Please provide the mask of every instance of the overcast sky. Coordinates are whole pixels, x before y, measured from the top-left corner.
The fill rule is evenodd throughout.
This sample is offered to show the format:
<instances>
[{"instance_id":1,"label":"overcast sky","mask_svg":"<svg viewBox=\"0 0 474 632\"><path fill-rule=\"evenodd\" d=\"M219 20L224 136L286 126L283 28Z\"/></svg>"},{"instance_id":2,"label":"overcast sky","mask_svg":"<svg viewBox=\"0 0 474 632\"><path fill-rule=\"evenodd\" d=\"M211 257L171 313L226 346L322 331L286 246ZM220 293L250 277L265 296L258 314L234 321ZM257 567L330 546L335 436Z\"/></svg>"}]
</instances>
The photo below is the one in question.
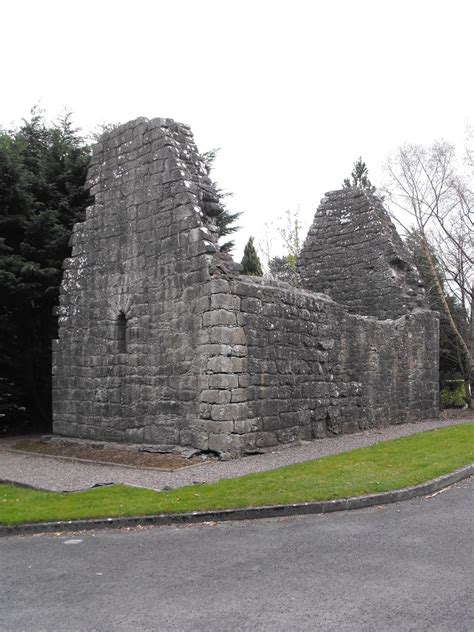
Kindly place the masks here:
<instances>
[{"instance_id":1,"label":"overcast sky","mask_svg":"<svg viewBox=\"0 0 474 632\"><path fill-rule=\"evenodd\" d=\"M1 77L0 126L16 125L39 102L50 120L66 108L72 111L77 125L87 133L101 123L125 122L140 116L164 116L191 124L200 151L221 147L214 175L223 188L235 194L230 206L243 212L235 257L240 259L243 246L251 234L262 241L266 222L275 228L278 217L299 207L303 222L307 227L324 192L339 187L360 155L366 162L374 185L382 181L382 166L389 152L404 142L429 143L441 137L462 147L467 123L474 124L474 2L470 0L351 0L237 0L132 0L84 0L73 2L46 0L2 0L0 7L1 36L0 41Z\"/></svg>"}]
</instances>

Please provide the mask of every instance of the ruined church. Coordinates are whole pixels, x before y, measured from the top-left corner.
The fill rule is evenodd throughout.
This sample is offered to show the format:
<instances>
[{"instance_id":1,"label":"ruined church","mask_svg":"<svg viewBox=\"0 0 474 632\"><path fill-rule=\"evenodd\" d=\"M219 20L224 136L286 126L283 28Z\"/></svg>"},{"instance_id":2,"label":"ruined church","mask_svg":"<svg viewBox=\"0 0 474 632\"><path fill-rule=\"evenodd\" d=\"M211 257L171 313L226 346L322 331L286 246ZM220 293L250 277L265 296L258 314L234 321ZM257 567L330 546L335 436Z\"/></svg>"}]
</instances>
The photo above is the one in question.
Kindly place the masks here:
<instances>
[{"instance_id":1,"label":"ruined church","mask_svg":"<svg viewBox=\"0 0 474 632\"><path fill-rule=\"evenodd\" d=\"M220 202L187 126L170 120L141 118L107 132L94 149L87 181L94 199L84 221L74 225L71 257L66 260L60 295L58 338L53 345L53 390L54 432L61 436L93 440L152 445L171 450L185 448L214 452L228 459L286 442L305 440L438 416L438 316L427 307L420 278L379 198L354 187L328 193L321 201L298 261L301 284L298 289L279 281L239 275L240 266L219 250L213 218Z\"/></svg>"}]
</instances>

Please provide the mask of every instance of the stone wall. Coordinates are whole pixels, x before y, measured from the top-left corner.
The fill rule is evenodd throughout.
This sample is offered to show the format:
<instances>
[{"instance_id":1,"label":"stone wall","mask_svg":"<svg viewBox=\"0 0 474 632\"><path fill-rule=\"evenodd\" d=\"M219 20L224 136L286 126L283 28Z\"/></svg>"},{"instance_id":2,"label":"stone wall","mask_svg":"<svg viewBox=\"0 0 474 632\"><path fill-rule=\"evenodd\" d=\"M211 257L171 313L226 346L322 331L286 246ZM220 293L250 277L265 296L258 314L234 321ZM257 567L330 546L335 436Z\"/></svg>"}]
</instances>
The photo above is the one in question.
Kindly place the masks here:
<instances>
[{"instance_id":1,"label":"stone wall","mask_svg":"<svg viewBox=\"0 0 474 632\"><path fill-rule=\"evenodd\" d=\"M437 384L438 324L436 314L425 310L419 281L390 222L372 199L354 189L329 194L318 212L303 251L300 268L305 289L295 289L284 283L240 276L230 256L219 253L212 217L218 208L218 200L187 127L167 119L139 119L107 133L95 148L88 180L96 201L74 230L72 256L65 264L59 312L59 337L54 346L53 408L55 432L68 437L153 444L171 449L178 446L214 451L226 456L236 456L282 442L307 439L438 415ZM335 250L348 253L353 267L341 266L341 255L331 263L332 251L323 251L319 216ZM361 284L362 300L353 290L361 274L365 281ZM314 292L322 286L332 297ZM393 274L392 265L403 272ZM339 225L341 244L336 242Z\"/></svg>"},{"instance_id":2,"label":"stone wall","mask_svg":"<svg viewBox=\"0 0 474 632\"><path fill-rule=\"evenodd\" d=\"M300 255L299 266L302 287L317 292L324 292L343 305L352 313L374 316L380 319L395 318L419 308L426 309L424 293L420 276L379 198L356 187L327 193L319 206Z\"/></svg>"},{"instance_id":3,"label":"stone wall","mask_svg":"<svg viewBox=\"0 0 474 632\"><path fill-rule=\"evenodd\" d=\"M230 272L235 266L229 257L216 256L216 232L208 218L218 201L187 127L165 119L139 119L108 133L94 149L88 181L96 203L87 210L86 220L75 225L72 240L72 257L65 262L59 309L59 339L54 346L53 369L54 432L83 438L176 445L200 443L190 429L199 415L199 377L204 359L197 353L203 308L202 284L210 280L213 265L219 266L220 273Z\"/></svg>"},{"instance_id":4,"label":"stone wall","mask_svg":"<svg viewBox=\"0 0 474 632\"><path fill-rule=\"evenodd\" d=\"M351 314L327 296L293 288L283 283L263 281L257 278L241 277L227 282L221 280L218 293L210 298L226 308L219 313L219 325L209 330L209 339L221 343L214 350L222 355L211 358L206 370L209 388L203 396L202 415L209 418L209 447L219 452L244 452L299 439L309 439L438 416L437 357L438 324L436 316L427 311L418 311L395 320L379 320Z\"/></svg>"}]
</instances>

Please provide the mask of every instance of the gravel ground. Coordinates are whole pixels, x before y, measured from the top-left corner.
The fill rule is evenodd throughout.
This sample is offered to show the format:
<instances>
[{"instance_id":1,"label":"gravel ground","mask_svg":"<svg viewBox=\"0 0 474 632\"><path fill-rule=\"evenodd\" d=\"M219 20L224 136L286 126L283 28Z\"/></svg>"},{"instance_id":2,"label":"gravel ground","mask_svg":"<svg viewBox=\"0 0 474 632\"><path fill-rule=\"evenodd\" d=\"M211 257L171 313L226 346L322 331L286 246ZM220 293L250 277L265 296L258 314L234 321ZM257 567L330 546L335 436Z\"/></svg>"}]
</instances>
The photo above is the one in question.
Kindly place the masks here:
<instances>
[{"instance_id":1,"label":"gravel ground","mask_svg":"<svg viewBox=\"0 0 474 632\"><path fill-rule=\"evenodd\" d=\"M454 419L425 421L405 424L354 434L317 440L296 445L282 446L267 454L246 457L238 460L207 463L172 472L155 471L129 467L84 463L36 455L14 453L8 450L13 440L0 440L0 481L14 482L52 491L70 491L83 489L98 485L121 483L158 490L165 487L174 488L198 482L205 483L239 476L250 473L275 469L287 465L301 462L353 449L435 428L474 421L474 417L469 419Z\"/></svg>"}]
</instances>

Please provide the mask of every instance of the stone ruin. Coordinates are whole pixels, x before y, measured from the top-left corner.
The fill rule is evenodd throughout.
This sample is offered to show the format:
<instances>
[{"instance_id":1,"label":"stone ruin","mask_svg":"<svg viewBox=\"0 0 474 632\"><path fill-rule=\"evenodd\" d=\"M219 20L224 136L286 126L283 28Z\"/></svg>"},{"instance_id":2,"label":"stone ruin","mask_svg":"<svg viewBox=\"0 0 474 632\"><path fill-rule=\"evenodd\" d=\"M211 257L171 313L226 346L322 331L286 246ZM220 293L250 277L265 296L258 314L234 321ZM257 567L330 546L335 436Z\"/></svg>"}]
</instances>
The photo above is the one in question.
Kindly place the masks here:
<instances>
[{"instance_id":1,"label":"stone ruin","mask_svg":"<svg viewBox=\"0 0 474 632\"><path fill-rule=\"evenodd\" d=\"M152 445L169 451L185 448L215 452L226 458L244 455L285 442L306 440L438 416L438 316L427 308L420 278L379 199L355 187L325 194L299 258L301 289L273 280L239 275L240 266L219 250L213 217L219 208L219 199L198 153L189 128L170 119L138 119L106 133L94 149L87 183L95 199L84 221L74 225L71 257L65 262L59 309L59 336L53 348L53 390L54 432L61 436L102 441Z\"/></svg>"}]
</instances>

